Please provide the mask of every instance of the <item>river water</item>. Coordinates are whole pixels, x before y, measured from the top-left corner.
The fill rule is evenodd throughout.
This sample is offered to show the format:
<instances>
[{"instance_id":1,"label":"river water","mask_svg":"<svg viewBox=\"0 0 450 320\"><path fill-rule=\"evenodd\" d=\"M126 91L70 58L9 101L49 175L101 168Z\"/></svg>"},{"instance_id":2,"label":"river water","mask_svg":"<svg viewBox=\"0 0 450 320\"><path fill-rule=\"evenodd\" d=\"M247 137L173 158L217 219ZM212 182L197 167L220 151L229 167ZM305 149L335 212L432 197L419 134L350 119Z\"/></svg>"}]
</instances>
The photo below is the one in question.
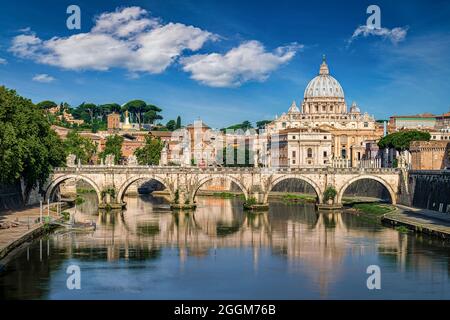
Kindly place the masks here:
<instances>
[{"instance_id":1,"label":"river water","mask_svg":"<svg viewBox=\"0 0 450 320\"><path fill-rule=\"evenodd\" d=\"M151 196L141 196L137 198L126 198L127 210L122 213L96 213L95 202L88 200L78 208L75 217L77 221L97 221L97 230L92 232L69 232L61 230L36 241L16 254L0 274L0 299L420 299L450 299L450 246L442 241L410 234L403 234L393 229L369 223L366 219L348 213L334 214L317 213L312 204L289 204L273 202L268 213L253 214L242 211L242 200L198 197L198 207L194 214L171 214L167 201ZM369 290L367 286L367 268L372 265L379 266L381 273L381 289ZM69 276L66 272L70 265L79 266L81 289L69 290L66 283Z\"/></svg>"}]
</instances>

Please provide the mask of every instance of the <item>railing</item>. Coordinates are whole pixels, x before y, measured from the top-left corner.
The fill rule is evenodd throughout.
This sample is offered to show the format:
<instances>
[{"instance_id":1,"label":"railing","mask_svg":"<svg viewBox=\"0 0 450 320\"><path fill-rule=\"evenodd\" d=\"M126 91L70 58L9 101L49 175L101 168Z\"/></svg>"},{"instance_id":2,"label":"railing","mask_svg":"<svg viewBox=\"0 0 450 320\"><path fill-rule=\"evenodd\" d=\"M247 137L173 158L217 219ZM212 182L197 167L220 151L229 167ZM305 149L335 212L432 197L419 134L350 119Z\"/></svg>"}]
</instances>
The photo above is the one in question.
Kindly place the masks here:
<instances>
[{"instance_id":1,"label":"railing","mask_svg":"<svg viewBox=\"0 0 450 320\"><path fill-rule=\"evenodd\" d=\"M113 165L109 166L103 165L79 165L81 166L67 167L59 167L54 169L54 173L80 173L84 172L101 173L112 171L117 173L124 172L134 172L145 173L149 172L154 173L227 173L231 174L242 173L263 173L267 174L274 173L302 173L304 174L319 173L397 173L401 170L397 168L361 167L310 167L306 168L272 167L264 167L260 168L252 167L205 167L203 168L195 166L182 167L178 166L142 166L138 165L134 166L122 165Z\"/></svg>"}]
</instances>

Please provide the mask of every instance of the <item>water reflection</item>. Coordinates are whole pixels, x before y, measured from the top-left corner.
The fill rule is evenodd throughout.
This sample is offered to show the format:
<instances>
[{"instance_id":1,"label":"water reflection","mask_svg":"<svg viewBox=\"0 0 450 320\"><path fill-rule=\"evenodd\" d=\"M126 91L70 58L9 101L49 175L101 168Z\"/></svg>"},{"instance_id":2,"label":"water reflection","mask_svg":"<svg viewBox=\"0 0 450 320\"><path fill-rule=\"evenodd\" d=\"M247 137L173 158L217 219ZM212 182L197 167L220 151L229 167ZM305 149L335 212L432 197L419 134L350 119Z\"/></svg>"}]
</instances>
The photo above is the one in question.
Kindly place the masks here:
<instances>
[{"instance_id":1,"label":"water reflection","mask_svg":"<svg viewBox=\"0 0 450 320\"><path fill-rule=\"evenodd\" d=\"M97 231L86 233L60 232L43 240L49 249L42 249L40 240L16 257L0 276L2 298L80 298L78 294L65 289L65 267L71 263L81 264L84 273L90 276L83 292L83 298L311 298L446 298L450 296L449 269L449 247L443 242L400 233L395 230L371 224L353 215L317 213L312 204L296 205L273 203L267 213L255 214L243 212L241 199L198 198L198 207L194 214L172 214L164 198L144 197L127 198L127 211L97 214L94 201L88 201L72 210L77 221L97 221ZM374 293L366 289L366 267L371 264L379 264L383 271L383 290ZM110 288L126 288L111 292Z\"/></svg>"}]
</instances>

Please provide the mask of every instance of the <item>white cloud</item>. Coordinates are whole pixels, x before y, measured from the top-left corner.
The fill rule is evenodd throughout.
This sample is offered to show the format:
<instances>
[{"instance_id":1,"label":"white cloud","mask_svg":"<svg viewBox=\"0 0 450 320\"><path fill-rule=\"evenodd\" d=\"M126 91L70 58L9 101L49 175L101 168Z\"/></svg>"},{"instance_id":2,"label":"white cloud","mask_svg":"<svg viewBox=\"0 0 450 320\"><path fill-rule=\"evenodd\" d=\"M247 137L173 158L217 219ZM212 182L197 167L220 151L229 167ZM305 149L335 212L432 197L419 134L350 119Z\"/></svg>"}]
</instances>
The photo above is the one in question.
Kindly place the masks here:
<instances>
[{"instance_id":1,"label":"white cloud","mask_svg":"<svg viewBox=\"0 0 450 320\"><path fill-rule=\"evenodd\" d=\"M354 32L352 36L348 41L349 44L359 37L361 36L366 37L371 36L369 35L376 36L380 36L389 39L392 43L396 44L404 40L407 34L408 28L406 27L397 27L392 29L384 28L376 28L366 25L362 25L357 28Z\"/></svg>"},{"instance_id":2,"label":"white cloud","mask_svg":"<svg viewBox=\"0 0 450 320\"><path fill-rule=\"evenodd\" d=\"M34 81L44 83L50 83L54 81L55 79L55 78L47 74L37 74L31 79Z\"/></svg>"},{"instance_id":3,"label":"white cloud","mask_svg":"<svg viewBox=\"0 0 450 320\"><path fill-rule=\"evenodd\" d=\"M153 19L146 18L147 14L147 11L139 7L127 7L129 8L118 9L114 12L110 13L102 13L96 20L96 25L93 27L92 32L107 33L111 33L120 37L125 37L142 31L151 26L158 26L159 24L158 19L152 18Z\"/></svg>"},{"instance_id":4,"label":"white cloud","mask_svg":"<svg viewBox=\"0 0 450 320\"><path fill-rule=\"evenodd\" d=\"M3 58L0 58L0 65L4 65L7 64L7 60Z\"/></svg>"},{"instance_id":5,"label":"white cloud","mask_svg":"<svg viewBox=\"0 0 450 320\"><path fill-rule=\"evenodd\" d=\"M87 33L81 33L67 37L54 37L48 40L42 40L34 34L22 34L15 37L9 50L19 57L30 59L40 63L73 70L98 70L105 71L115 67L124 68L132 72L162 73L185 50L197 51L209 40L215 41L218 37L211 33L192 26L188 26L178 23L169 23L162 26L157 18L148 18L148 11L138 7L119 8L114 12L101 14L96 18L94 27Z\"/></svg>"},{"instance_id":6,"label":"white cloud","mask_svg":"<svg viewBox=\"0 0 450 320\"><path fill-rule=\"evenodd\" d=\"M31 28L30 27L26 27L24 28L18 29L19 32L26 33L31 31Z\"/></svg>"},{"instance_id":7,"label":"white cloud","mask_svg":"<svg viewBox=\"0 0 450 320\"><path fill-rule=\"evenodd\" d=\"M196 80L206 85L214 87L235 87L251 80L262 81L266 80L270 73L275 70L281 65L287 62L293 58L297 50L303 46L295 44L283 47L279 47L272 52L267 52L262 44L257 41L248 41L232 49L225 54L214 53L198 55L182 58L181 62L184 71L191 73L191 78Z\"/></svg>"}]
</instances>

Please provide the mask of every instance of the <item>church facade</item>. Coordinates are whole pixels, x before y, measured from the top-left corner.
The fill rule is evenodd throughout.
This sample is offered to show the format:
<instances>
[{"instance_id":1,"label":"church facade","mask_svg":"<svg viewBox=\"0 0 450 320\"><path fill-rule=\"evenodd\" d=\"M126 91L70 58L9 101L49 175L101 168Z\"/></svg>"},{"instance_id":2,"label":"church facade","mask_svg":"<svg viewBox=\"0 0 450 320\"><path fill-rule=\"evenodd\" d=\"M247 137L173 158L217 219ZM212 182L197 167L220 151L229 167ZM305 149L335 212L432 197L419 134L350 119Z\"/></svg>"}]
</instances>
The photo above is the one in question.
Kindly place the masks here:
<instances>
[{"instance_id":1,"label":"church facade","mask_svg":"<svg viewBox=\"0 0 450 320\"><path fill-rule=\"evenodd\" d=\"M366 146L366 141L378 141L383 135L383 128L367 113L363 113L354 102L348 110L343 89L339 82L330 75L329 68L324 58L317 76L310 81L305 90L303 100L299 108L294 101L286 114L284 113L266 126L266 133L268 137L294 130L300 130L304 139L311 141L302 145L306 146L293 153L287 150L287 159L282 161L290 166L297 166L299 159L294 159L293 154L303 159L311 153L311 149L317 150L316 156L321 154L320 165L328 165L358 167L365 158ZM319 131L323 137L329 134L332 142L314 138ZM269 154L269 158L273 160L273 156ZM300 161L305 165L309 162ZM312 137L307 137L309 132ZM315 161L315 165L320 164Z\"/></svg>"}]
</instances>

